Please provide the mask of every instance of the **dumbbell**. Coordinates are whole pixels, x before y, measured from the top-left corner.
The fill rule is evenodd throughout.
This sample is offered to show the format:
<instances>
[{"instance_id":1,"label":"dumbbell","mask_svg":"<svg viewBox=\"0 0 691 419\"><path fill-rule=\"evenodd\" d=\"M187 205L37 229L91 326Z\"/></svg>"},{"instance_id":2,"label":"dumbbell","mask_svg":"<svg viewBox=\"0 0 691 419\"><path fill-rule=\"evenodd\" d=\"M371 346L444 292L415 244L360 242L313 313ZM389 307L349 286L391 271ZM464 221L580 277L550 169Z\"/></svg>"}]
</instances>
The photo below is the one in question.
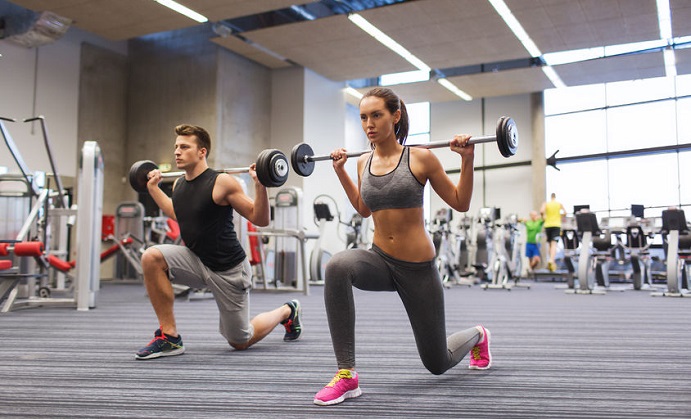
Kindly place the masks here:
<instances>
[{"instance_id":1,"label":"dumbbell","mask_svg":"<svg viewBox=\"0 0 691 419\"><path fill-rule=\"evenodd\" d=\"M261 184L267 187L277 187L281 186L286 182L289 172L289 166L287 158L280 150L274 149L266 149L261 152L256 161L256 170L257 176ZM129 172L129 181L132 188L138 192L143 193L147 192L148 173L159 168L152 160L142 160L134 163ZM241 167L237 168L229 168L217 170L220 172L232 174L245 173L249 172L249 167ZM184 175L184 172L163 172L161 175L165 178L176 178Z\"/></svg>"},{"instance_id":2,"label":"dumbbell","mask_svg":"<svg viewBox=\"0 0 691 419\"><path fill-rule=\"evenodd\" d=\"M473 137L467 143L474 144L496 142L501 155L507 158L516 154L518 145L518 133L516 125L513 119L509 117L501 116L498 121L496 128L496 134L487 136ZM300 143L293 147L291 154L291 166L296 173L304 177L311 175L314 172L315 162L328 160L332 159L330 155L315 156L313 150L309 144L305 143ZM415 145L410 146L428 149L449 147L451 140ZM357 157L372 150L365 150L367 151L352 152L345 154L349 157Z\"/></svg>"}]
</instances>

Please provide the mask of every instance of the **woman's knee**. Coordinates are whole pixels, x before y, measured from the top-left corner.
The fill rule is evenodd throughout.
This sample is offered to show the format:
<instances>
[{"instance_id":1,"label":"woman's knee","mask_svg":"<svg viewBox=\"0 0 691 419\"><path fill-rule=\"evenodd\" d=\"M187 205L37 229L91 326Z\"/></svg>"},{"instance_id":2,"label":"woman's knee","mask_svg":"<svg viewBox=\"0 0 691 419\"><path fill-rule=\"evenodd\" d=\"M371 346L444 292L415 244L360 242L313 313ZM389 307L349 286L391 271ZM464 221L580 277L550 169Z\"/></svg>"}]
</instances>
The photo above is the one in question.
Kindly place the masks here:
<instances>
[{"instance_id":1,"label":"woman's knee","mask_svg":"<svg viewBox=\"0 0 691 419\"><path fill-rule=\"evenodd\" d=\"M337 253L330 258L325 268L325 278L341 278L346 277L352 268L354 261L352 257L352 252L346 251L341 252Z\"/></svg>"},{"instance_id":2,"label":"woman's knee","mask_svg":"<svg viewBox=\"0 0 691 419\"><path fill-rule=\"evenodd\" d=\"M425 367L428 371L434 375L441 375L445 373L448 369L445 365L440 365L439 362L426 362L422 361Z\"/></svg>"}]
</instances>

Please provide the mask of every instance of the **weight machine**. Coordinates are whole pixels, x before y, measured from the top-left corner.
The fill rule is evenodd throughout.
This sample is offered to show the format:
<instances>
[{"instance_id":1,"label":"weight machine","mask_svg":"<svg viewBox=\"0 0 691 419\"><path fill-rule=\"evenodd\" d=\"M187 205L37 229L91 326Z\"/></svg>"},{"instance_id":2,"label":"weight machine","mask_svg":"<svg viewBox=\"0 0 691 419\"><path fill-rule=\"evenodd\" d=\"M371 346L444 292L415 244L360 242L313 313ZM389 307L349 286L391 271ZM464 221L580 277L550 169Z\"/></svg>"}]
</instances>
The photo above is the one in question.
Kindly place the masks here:
<instances>
[{"instance_id":1,"label":"weight machine","mask_svg":"<svg viewBox=\"0 0 691 419\"><path fill-rule=\"evenodd\" d=\"M32 240L35 235L31 233L36 225L42 226L44 239L48 237L47 216L45 212L55 209L50 207L51 190L45 188L41 190L25 222L14 240L14 248L23 249L23 243L39 243L41 248L33 247L28 252L22 251L15 254L21 258L16 270L11 264L0 277L13 282L11 289L5 289L2 293L6 298L2 311L4 312L23 307L56 306L76 307L80 311L85 311L96 306L97 293L100 287L100 243L103 189L103 159L98 145L92 141L86 141L83 146L79 172L77 241L77 264L61 260L43 248L45 241ZM53 266L65 275L74 266L77 271L75 277L69 277L72 283L69 289L58 289L49 287L47 270ZM52 290L71 291L71 296L60 298L50 296ZM70 216L77 214L76 210L63 208ZM30 263L30 259L20 256L32 256L34 263ZM26 282L20 294L21 282ZM13 276L18 277L21 281L13 280ZM62 194L58 194L60 200L64 199ZM36 284L37 279L41 284Z\"/></svg>"},{"instance_id":2,"label":"weight machine","mask_svg":"<svg viewBox=\"0 0 691 419\"><path fill-rule=\"evenodd\" d=\"M249 237L253 237L273 239L273 249L262 256L266 256L262 269L264 273L264 278L253 277L253 288L258 289L261 280L261 289L269 291L303 291L304 295L309 295L309 286L305 247L305 242L310 239L316 239L318 235L308 234L302 227L301 219L302 205L302 189L295 187L287 187L278 191L274 199L273 227L257 227L255 231L250 231L246 233ZM273 254L273 270L270 265L271 258L267 253ZM269 278L269 274L273 275Z\"/></svg>"}]
</instances>

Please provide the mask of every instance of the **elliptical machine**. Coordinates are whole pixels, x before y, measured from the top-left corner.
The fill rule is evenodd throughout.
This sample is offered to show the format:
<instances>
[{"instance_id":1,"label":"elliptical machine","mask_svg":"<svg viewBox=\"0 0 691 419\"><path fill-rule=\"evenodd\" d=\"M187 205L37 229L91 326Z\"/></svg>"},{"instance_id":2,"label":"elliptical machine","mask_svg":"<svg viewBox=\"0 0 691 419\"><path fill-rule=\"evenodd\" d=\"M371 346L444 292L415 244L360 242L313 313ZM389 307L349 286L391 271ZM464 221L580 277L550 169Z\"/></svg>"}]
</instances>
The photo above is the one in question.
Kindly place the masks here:
<instances>
[{"instance_id":1,"label":"elliptical machine","mask_svg":"<svg viewBox=\"0 0 691 419\"><path fill-rule=\"evenodd\" d=\"M322 248L322 241L324 236L325 228L327 222L333 221L334 217L330 210L329 205L324 202L319 202L318 199L323 196L319 196L313 201L314 218L319 230L319 233L310 257L309 270L311 284L323 284L325 275L325 267L332 255L326 250Z\"/></svg>"}]
</instances>

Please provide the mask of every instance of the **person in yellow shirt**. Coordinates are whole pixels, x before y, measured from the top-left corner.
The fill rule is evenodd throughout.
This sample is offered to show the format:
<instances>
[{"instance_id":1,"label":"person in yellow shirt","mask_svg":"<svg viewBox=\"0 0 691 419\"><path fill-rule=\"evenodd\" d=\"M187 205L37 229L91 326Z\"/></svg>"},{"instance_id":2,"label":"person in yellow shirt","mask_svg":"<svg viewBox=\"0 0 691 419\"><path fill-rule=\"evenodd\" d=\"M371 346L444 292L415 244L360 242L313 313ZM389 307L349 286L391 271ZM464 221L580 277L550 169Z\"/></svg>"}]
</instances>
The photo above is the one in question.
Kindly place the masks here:
<instances>
[{"instance_id":1,"label":"person in yellow shirt","mask_svg":"<svg viewBox=\"0 0 691 419\"><path fill-rule=\"evenodd\" d=\"M556 265L555 260L557 245L557 241L560 236L562 218L566 215L566 211L564 207L560 202L556 200L556 194L552 192L550 201L544 202L541 207L540 212L544 220L544 228L549 248L549 252L548 269L552 272L556 270Z\"/></svg>"}]
</instances>

